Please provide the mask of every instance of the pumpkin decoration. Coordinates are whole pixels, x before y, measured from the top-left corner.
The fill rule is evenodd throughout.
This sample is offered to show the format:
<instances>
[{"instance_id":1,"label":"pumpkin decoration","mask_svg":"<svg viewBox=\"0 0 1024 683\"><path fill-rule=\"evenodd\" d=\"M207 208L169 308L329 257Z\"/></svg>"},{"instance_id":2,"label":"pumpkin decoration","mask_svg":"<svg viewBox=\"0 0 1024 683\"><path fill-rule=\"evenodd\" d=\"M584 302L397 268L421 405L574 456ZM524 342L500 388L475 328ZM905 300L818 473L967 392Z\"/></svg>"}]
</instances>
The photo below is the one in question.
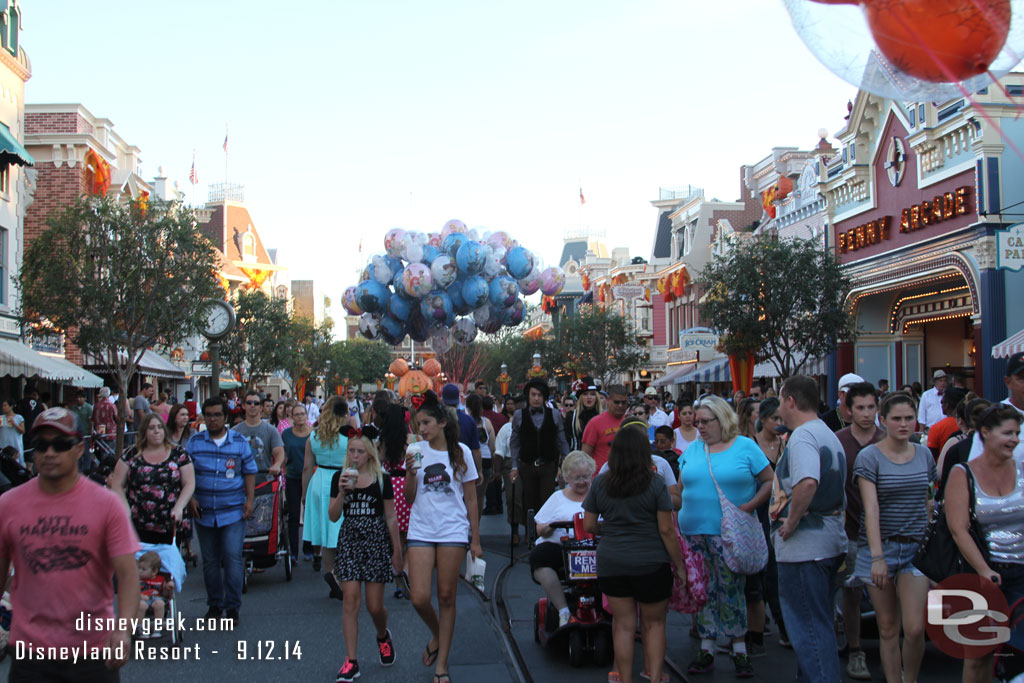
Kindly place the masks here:
<instances>
[{"instance_id":1,"label":"pumpkin decoration","mask_svg":"<svg viewBox=\"0 0 1024 683\"><path fill-rule=\"evenodd\" d=\"M436 377L441 374L442 369L438 359L432 358L426 361L423 365L422 370L428 377Z\"/></svg>"},{"instance_id":2,"label":"pumpkin decoration","mask_svg":"<svg viewBox=\"0 0 1024 683\"><path fill-rule=\"evenodd\" d=\"M408 363L402 358L395 358L389 366L389 371L393 374L400 377L407 373L409 369Z\"/></svg>"}]
</instances>

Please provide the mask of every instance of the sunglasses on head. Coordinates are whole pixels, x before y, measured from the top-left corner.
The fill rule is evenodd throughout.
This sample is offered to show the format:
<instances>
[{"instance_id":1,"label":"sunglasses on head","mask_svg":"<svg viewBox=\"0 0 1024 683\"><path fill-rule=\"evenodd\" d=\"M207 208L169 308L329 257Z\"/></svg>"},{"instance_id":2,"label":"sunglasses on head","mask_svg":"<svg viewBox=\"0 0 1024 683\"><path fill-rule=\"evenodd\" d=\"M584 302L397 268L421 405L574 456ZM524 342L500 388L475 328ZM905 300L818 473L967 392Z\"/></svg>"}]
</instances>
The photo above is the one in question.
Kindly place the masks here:
<instances>
[{"instance_id":1,"label":"sunglasses on head","mask_svg":"<svg viewBox=\"0 0 1024 683\"><path fill-rule=\"evenodd\" d=\"M52 439L47 439L39 437L35 437L31 442L31 448L38 453L43 453L52 447L55 452L65 452L70 450L81 441L75 437L62 436Z\"/></svg>"}]
</instances>

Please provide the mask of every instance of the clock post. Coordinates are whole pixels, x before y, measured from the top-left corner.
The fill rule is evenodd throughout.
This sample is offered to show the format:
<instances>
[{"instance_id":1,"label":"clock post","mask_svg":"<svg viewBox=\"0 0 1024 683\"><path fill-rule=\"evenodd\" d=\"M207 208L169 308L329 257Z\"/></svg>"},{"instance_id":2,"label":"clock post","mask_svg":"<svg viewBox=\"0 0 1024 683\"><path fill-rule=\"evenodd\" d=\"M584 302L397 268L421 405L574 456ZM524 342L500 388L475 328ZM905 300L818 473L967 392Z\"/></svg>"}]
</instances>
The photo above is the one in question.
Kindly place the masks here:
<instances>
[{"instance_id":1,"label":"clock post","mask_svg":"<svg viewBox=\"0 0 1024 683\"><path fill-rule=\"evenodd\" d=\"M219 382L220 374L220 356L219 341L215 340L209 340L208 348L211 366L210 397L218 397L220 394L220 386Z\"/></svg>"},{"instance_id":2,"label":"clock post","mask_svg":"<svg viewBox=\"0 0 1024 683\"><path fill-rule=\"evenodd\" d=\"M233 307L225 301L217 299L210 299L207 304L205 319L202 334L207 338L211 369L210 388L210 397L218 397L220 393L220 342L234 327L236 319Z\"/></svg>"}]
</instances>

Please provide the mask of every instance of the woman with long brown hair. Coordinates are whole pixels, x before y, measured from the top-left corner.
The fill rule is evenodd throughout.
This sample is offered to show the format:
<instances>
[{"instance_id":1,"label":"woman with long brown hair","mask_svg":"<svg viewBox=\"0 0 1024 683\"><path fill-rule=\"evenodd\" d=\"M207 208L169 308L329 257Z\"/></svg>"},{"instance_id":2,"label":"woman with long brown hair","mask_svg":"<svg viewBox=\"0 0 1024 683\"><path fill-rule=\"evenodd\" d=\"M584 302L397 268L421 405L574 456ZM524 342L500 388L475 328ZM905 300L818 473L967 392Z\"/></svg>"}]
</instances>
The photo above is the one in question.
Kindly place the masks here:
<instances>
[{"instance_id":1,"label":"woman with long brown hair","mask_svg":"<svg viewBox=\"0 0 1024 683\"><path fill-rule=\"evenodd\" d=\"M407 454L404 496L411 506L411 513L407 544L413 606L432 634L422 656L423 665L435 667L434 683L450 683L448 660L455 626L457 586L460 568L465 560L467 546L474 559L481 558L476 483L478 475L470 449L459 441L458 418L454 412L441 404L434 392L428 391L417 412L418 431L422 439L418 451ZM433 608L431 583L435 567L437 571L438 612Z\"/></svg>"},{"instance_id":2,"label":"woman with long brown hair","mask_svg":"<svg viewBox=\"0 0 1024 683\"><path fill-rule=\"evenodd\" d=\"M348 406L342 397L332 396L324 404L318 423L306 443L302 479L302 498L305 508L302 540L311 542L314 550L313 571L321 571L322 561L326 559L324 579L330 588L330 597L342 600L342 590L332 572L342 520L331 521L329 513L331 479L335 471L343 469L347 451L347 437L341 433L342 427L349 424Z\"/></svg>"}]
</instances>

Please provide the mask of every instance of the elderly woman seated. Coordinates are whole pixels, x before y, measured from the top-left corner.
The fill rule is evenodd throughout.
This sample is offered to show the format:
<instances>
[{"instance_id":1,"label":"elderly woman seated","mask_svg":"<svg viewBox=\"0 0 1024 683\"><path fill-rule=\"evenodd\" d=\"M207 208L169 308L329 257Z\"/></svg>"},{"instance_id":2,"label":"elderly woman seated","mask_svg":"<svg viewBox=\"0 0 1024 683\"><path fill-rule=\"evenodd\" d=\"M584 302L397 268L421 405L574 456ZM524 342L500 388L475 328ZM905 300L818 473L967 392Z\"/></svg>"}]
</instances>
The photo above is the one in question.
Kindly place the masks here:
<instances>
[{"instance_id":1,"label":"elderly woman seated","mask_svg":"<svg viewBox=\"0 0 1024 683\"><path fill-rule=\"evenodd\" d=\"M559 627L563 626L569 621L570 613L559 577L565 573L560 538L564 534L550 525L559 522L571 522L576 514L583 512L582 504L589 491L596 467L594 460L582 451L573 451L566 456L561 467L562 477L566 483L565 488L554 492L535 515L535 520L539 537L530 555L530 564L533 577L544 589L550 602L559 612ZM570 529L567 533L571 536L574 532Z\"/></svg>"}]
</instances>

